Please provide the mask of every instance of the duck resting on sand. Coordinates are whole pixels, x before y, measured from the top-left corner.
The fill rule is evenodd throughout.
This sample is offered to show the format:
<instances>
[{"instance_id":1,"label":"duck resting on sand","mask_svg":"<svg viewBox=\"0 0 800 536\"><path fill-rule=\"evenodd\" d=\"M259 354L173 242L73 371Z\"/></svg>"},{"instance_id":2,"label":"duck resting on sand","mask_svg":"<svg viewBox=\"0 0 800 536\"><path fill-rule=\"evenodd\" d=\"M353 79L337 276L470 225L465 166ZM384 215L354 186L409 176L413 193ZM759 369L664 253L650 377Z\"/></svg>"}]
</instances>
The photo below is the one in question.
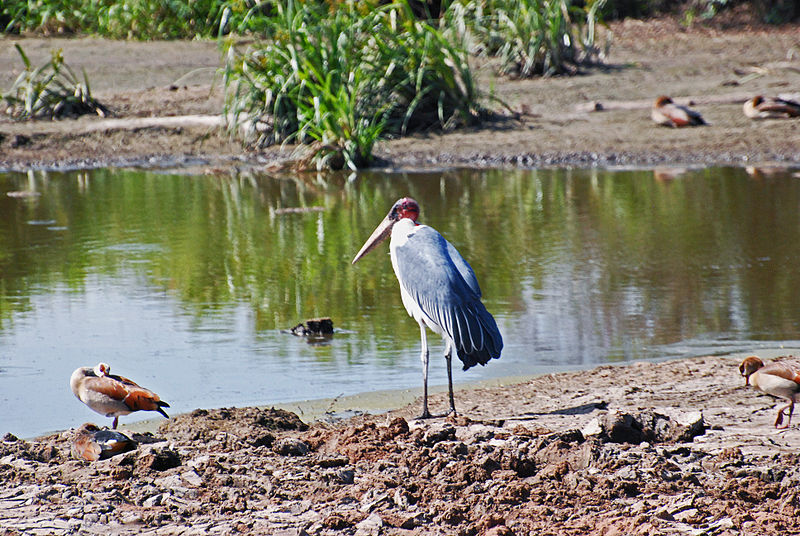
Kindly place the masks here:
<instances>
[{"instance_id":1,"label":"duck resting on sand","mask_svg":"<svg viewBox=\"0 0 800 536\"><path fill-rule=\"evenodd\" d=\"M659 96L654 103L651 110L651 117L653 121L660 125L676 128L688 126L692 126L707 125L700 113L685 106L675 104L671 98L667 96Z\"/></svg>"},{"instance_id":2,"label":"duck resting on sand","mask_svg":"<svg viewBox=\"0 0 800 536\"><path fill-rule=\"evenodd\" d=\"M137 443L126 435L116 430L101 429L92 423L86 423L76 430L71 447L71 452L74 458L89 461L95 461L99 459L107 459L117 454L136 449Z\"/></svg>"},{"instance_id":3,"label":"duck resting on sand","mask_svg":"<svg viewBox=\"0 0 800 536\"><path fill-rule=\"evenodd\" d=\"M758 95L744 102L743 109L744 114L749 118L754 119L766 119L785 118L800 117L800 103L787 99L776 97L767 97Z\"/></svg>"}]
</instances>

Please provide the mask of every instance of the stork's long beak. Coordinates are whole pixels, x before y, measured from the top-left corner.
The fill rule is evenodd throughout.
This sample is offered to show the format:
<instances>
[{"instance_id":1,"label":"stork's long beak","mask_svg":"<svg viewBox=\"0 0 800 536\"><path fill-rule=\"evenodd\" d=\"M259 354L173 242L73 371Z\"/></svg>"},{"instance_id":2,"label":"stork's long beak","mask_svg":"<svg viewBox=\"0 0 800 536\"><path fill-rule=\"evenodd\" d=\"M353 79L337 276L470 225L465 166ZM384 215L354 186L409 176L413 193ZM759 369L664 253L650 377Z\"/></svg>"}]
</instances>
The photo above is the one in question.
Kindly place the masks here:
<instances>
[{"instance_id":1,"label":"stork's long beak","mask_svg":"<svg viewBox=\"0 0 800 536\"><path fill-rule=\"evenodd\" d=\"M393 226L395 222L387 216L378 226L373 232L353 259L352 264L355 264L360 259L375 248L390 235Z\"/></svg>"}]
</instances>

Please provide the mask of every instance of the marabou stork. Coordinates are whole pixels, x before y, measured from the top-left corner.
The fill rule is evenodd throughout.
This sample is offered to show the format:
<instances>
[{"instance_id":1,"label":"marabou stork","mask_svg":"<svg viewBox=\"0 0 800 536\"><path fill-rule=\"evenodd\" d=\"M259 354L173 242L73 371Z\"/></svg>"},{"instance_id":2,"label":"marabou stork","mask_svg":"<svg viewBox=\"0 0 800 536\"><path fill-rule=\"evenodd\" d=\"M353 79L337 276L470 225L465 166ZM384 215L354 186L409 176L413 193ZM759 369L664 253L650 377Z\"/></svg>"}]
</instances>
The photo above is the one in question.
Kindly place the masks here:
<instances>
[{"instance_id":1,"label":"marabou stork","mask_svg":"<svg viewBox=\"0 0 800 536\"><path fill-rule=\"evenodd\" d=\"M408 313L420 325L421 341L421 357L423 372L423 411L419 418L430 418L427 399L427 386L429 357L426 336L426 327L442 336L445 343L449 396L449 414L455 414L452 378L452 358L455 351L466 370L477 364L485 365L491 358L499 358L503 347L502 338L494 319L481 302L481 292L473 270L452 244L433 228L416 222L420 212L418 203L413 199L406 197L397 201L354 258L353 264L376 247L391 233L390 252L393 268L400 285L402 301Z\"/></svg>"}]
</instances>

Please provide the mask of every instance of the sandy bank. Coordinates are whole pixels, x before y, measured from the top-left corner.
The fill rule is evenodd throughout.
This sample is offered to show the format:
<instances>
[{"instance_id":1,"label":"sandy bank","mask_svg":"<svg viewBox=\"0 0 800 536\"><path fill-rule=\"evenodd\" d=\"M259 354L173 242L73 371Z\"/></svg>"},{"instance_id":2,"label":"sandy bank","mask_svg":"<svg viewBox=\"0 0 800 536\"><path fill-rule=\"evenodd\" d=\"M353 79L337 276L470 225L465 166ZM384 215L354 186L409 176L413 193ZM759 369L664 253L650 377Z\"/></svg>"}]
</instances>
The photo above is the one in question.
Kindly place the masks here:
<instances>
[{"instance_id":1,"label":"sandy bank","mask_svg":"<svg viewBox=\"0 0 800 536\"><path fill-rule=\"evenodd\" d=\"M456 398L463 414L456 419L413 420L418 403L385 414L357 417L331 424L317 422L308 427L292 413L260 408L200 410L162 422L157 434L138 437L144 442L137 451L92 463L70 459L69 432L27 442L7 438L0 443L0 523L7 534L44 534L74 530L87 534L410 534L786 534L800 531L800 511L797 425L784 432L773 429L777 401L744 387L737 368L741 355L696 358L658 363L643 362L539 377L515 385L459 390ZM445 407L444 395L433 396L433 408ZM761 353L764 357L787 352L780 349Z\"/></svg>"}]
</instances>

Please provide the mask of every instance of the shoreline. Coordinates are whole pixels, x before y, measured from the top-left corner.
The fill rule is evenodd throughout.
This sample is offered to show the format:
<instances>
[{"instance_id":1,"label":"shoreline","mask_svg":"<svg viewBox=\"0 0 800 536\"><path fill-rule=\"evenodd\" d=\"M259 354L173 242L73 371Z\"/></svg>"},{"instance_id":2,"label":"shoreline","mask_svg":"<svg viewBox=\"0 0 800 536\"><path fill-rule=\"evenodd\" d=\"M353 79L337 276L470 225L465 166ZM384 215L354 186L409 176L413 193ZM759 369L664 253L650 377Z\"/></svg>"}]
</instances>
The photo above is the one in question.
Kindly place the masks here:
<instances>
[{"instance_id":1,"label":"shoreline","mask_svg":"<svg viewBox=\"0 0 800 536\"><path fill-rule=\"evenodd\" d=\"M229 408L198 410L162 421L155 435L135 435L141 445L134 451L91 463L70 458L71 430L26 442L5 437L0 443L0 471L5 483L0 498L0 522L6 535L77 531L84 534L133 535L233 533L310 535L373 534L394 536L428 534L502 536L532 534L724 535L793 533L800 530L800 433L797 422L786 431L775 430L773 423L779 402L745 387L737 367L743 354L602 366L587 370L542 375L520 383L458 390L459 417L415 421L416 403L378 415L361 415L332 423L316 422L307 427L293 414L279 409ZM431 395L432 408L446 407L446 392ZM777 348L755 352L764 358L794 350Z\"/></svg>"},{"instance_id":2,"label":"shoreline","mask_svg":"<svg viewBox=\"0 0 800 536\"><path fill-rule=\"evenodd\" d=\"M170 418L187 417L197 410L244 409L250 408L260 410L278 409L294 413L306 424L311 425L319 423L336 424L356 417L384 415L402 410L412 412L421 398L421 387L368 391L331 398L309 399L269 404L197 408L187 412L172 414ZM524 384L547 376L585 372L610 367L628 367L638 364L650 363L654 364L700 358L705 356L683 356L644 359L573 368L556 372L507 376L454 384L457 410L459 395L485 389L497 389ZM727 352L715 356L739 361L756 352L763 359L772 359L785 355L800 355L800 347L766 347L754 352L749 351ZM166 421L163 417L158 416L128 423L120 422L119 431L139 434L150 433L155 434ZM429 396L437 400L446 390L446 384L429 384ZM27 439L33 441L68 432L72 429L50 431Z\"/></svg>"}]
</instances>

